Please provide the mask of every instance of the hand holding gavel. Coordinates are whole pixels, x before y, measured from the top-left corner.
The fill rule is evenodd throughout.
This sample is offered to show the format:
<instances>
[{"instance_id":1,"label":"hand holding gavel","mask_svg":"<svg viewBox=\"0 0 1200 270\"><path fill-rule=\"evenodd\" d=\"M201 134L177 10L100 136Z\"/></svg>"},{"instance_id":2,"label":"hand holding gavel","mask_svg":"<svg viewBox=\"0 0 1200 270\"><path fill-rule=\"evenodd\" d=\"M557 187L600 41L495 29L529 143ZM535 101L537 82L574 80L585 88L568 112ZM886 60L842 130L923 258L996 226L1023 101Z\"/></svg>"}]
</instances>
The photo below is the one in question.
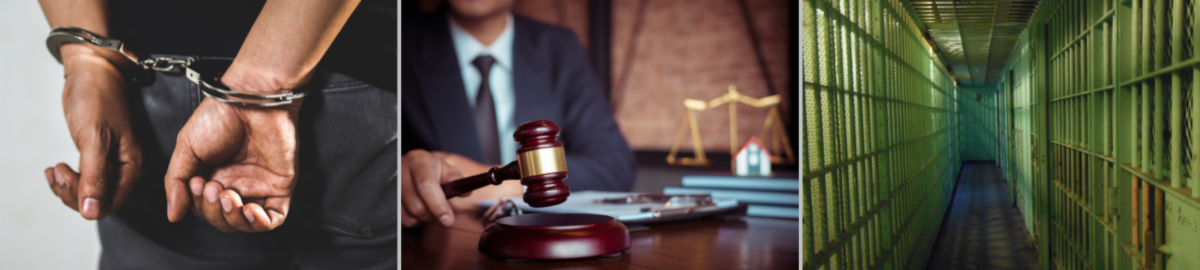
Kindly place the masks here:
<instances>
[{"instance_id":1,"label":"hand holding gavel","mask_svg":"<svg viewBox=\"0 0 1200 270\"><path fill-rule=\"evenodd\" d=\"M404 227L412 227L424 222L436 220L449 227L454 220L448 199L486 186L490 184L498 185L505 180L520 179L522 185L527 186L523 198L530 205L536 207L552 206L564 202L570 191L563 181L567 176L565 157L561 144L557 140L560 128L551 121L542 120L525 123L517 128L513 138L519 143L518 160L502 167L491 169L485 173L452 181L446 180L459 178L460 174L455 167L446 164L429 152L422 150L412 150L405 154L401 166L401 187L402 197L401 222Z\"/></svg>"},{"instance_id":2,"label":"hand holding gavel","mask_svg":"<svg viewBox=\"0 0 1200 270\"><path fill-rule=\"evenodd\" d=\"M569 188L563 181L567 176L565 156L561 143L557 142L560 129L556 124L547 120L539 120L520 125L514 134L514 138L520 146L518 150L518 160L510 163L504 167L494 168L485 173L442 184L441 185L447 199L485 186L489 184L498 185L505 180L520 179L522 184L528 187L522 199L532 207L543 207L556 205L565 201L570 192Z\"/></svg>"}]
</instances>

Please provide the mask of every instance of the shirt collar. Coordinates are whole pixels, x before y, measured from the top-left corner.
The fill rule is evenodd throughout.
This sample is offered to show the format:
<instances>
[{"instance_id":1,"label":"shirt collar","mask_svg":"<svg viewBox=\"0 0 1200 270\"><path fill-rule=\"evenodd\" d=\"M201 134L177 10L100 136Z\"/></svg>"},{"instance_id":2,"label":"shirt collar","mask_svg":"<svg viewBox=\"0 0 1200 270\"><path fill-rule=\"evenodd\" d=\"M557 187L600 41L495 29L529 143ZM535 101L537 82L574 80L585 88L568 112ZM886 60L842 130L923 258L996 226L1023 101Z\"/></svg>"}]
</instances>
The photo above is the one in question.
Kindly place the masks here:
<instances>
[{"instance_id":1,"label":"shirt collar","mask_svg":"<svg viewBox=\"0 0 1200 270\"><path fill-rule=\"evenodd\" d=\"M511 61L514 26L513 28L514 20L512 15L508 13L506 24L502 32L490 46L484 46L469 33L463 29L449 16L446 16L451 26L450 29L453 43L461 66L473 66L471 63L475 58L481 55L491 55L496 61L495 65L511 70Z\"/></svg>"}]
</instances>

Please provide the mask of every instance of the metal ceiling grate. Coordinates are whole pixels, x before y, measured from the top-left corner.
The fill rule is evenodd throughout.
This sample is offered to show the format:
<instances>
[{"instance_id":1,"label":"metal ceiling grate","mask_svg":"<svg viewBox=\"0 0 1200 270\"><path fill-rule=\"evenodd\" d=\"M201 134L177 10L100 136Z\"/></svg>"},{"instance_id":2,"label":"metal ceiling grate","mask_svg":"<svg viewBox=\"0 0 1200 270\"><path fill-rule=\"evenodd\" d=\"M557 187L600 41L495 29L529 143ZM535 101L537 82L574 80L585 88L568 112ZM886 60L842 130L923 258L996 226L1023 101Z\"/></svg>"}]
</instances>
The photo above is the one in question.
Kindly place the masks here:
<instances>
[{"instance_id":1,"label":"metal ceiling grate","mask_svg":"<svg viewBox=\"0 0 1200 270\"><path fill-rule=\"evenodd\" d=\"M925 24L926 30L941 53L949 69L955 73L956 79L962 86L994 86L1000 78L1002 69L1008 61L1020 35L1024 30L1040 2L1039 0L1004 0L940 1L914 0L910 2L920 20Z\"/></svg>"}]
</instances>

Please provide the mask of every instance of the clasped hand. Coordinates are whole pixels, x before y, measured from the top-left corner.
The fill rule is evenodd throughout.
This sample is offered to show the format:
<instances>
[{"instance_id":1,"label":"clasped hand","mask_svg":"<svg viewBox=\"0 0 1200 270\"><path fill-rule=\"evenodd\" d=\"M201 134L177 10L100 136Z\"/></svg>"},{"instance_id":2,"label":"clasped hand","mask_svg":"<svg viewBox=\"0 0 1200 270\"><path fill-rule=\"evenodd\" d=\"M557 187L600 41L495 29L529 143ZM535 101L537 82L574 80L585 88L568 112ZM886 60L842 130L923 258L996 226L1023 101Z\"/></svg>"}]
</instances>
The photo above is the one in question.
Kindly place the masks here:
<instances>
[{"instance_id":1,"label":"clasped hand","mask_svg":"<svg viewBox=\"0 0 1200 270\"><path fill-rule=\"evenodd\" d=\"M223 232L258 232L271 230L281 225L286 217L297 178L297 150L296 125L300 106L299 102L287 106L268 108L245 108L205 98L179 133L164 182L168 205L167 217L172 223L181 220L188 210L205 219ZM128 106L125 100L125 84L119 69L90 48L68 45L62 47L66 83L63 90L64 111L71 135L81 155L79 173L63 163L44 170L52 192L64 203L87 220L100 219L116 211L128 195L142 172L142 154L131 127ZM234 83L226 82L229 87L238 88Z\"/></svg>"}]
</instances>

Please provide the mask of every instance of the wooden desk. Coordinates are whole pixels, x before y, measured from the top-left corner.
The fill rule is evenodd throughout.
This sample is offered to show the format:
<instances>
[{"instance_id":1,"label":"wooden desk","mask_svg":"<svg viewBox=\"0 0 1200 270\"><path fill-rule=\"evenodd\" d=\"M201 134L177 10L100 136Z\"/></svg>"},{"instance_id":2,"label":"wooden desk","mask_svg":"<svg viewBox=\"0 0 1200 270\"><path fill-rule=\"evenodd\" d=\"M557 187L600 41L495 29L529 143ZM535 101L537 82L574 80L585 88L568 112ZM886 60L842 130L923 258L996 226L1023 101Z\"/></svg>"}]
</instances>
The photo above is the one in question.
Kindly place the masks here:
<instances>
[{"instance_id":1,"label":"wooden desk","mask_svg":"<svg viewBox=\"0 0 1200 270\"><path fill-rule=\"evenodd\" d=\"M483 230L478 214L477 213L456 213L455 225L449 228L436 224L430 224L418 229L407 229L401 231L401 269L668 269L672 270L693 269L799 269L799 220L793 220L745 217L728 220L706 219L654 225L645 230L630 232L632 247L619 256L608 258L596 258L560 261L505 262L482 254L477 249L479 238Z\"/></svg>"}]
</instances>

